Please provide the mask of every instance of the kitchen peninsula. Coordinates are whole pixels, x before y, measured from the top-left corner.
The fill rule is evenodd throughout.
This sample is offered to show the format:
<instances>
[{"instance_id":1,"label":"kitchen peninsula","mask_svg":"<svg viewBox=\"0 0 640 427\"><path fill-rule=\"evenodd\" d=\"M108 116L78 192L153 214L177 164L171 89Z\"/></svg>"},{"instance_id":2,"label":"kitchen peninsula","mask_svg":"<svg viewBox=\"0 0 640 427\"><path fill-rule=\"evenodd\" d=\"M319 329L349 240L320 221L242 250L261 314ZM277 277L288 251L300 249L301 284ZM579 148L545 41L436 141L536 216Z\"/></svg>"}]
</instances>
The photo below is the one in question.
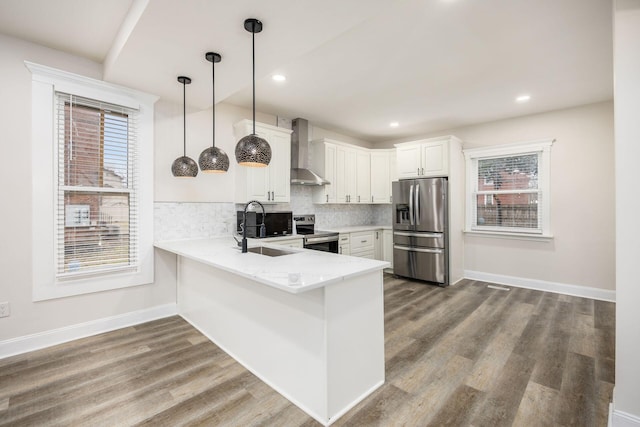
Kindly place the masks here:
<instances>
[{"instance_id":1,"label":"kitchen peninsula","mask_svg":"<svg viewBox=\"0 0 640 427\"><path fill-rule=\"evenodd\" d=\"M388 266L386 262L295 248L284 248L273 244L261 245L242 255L232 237L156 242L155 247L177 254L177 297L179 314L230 355L265 382L322 424L329 425L384 383L384 325L382 269Z\"/></svg>"}]
</instances>

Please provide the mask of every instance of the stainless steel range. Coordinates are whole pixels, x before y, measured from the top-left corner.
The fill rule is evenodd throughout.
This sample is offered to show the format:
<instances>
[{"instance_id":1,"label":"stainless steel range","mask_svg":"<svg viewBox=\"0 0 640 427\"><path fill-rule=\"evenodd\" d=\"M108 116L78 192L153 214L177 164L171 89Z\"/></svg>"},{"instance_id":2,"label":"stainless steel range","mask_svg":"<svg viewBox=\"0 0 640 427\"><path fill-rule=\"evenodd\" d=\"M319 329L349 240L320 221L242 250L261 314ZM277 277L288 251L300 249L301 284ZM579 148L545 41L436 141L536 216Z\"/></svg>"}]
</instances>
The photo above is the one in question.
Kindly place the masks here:
<instances>
[{"instance_id":1,"label":"stainless steel range","mask_svg":"<svg viewBox=\"0 0 640 427\"><path fill-rule=\"evenodd\" d=\"M294 215L293 219L294 219L297 234L304 236L303 245L304 243L304 248L334 253L338 253L338 233L334 232L315 230L315 215L311 214L306 215Z\"/></svg>"}]
</instances>

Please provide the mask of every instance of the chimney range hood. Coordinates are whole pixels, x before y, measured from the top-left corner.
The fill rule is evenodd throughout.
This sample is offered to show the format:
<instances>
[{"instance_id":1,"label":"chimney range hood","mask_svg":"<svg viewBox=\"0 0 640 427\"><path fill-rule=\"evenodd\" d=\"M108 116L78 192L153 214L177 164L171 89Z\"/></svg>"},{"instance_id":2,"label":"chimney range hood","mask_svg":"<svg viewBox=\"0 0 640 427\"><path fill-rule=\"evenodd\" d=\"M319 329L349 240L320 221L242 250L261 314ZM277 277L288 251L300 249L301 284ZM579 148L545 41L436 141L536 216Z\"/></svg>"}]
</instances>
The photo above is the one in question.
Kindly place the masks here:
<instances>
[{"instance_id":1,"label":"chimney range hood","mask_svg":"<svg viewBox=\"0 0 640 427\"><path fill-rule=\"evenodd\" d=\"M309 124L306 119L298 118L291 121L293 131L292 135L291 154L291 184L319 186L331 183L308 168L309 140Z\"/></svg>"}]
</instances>

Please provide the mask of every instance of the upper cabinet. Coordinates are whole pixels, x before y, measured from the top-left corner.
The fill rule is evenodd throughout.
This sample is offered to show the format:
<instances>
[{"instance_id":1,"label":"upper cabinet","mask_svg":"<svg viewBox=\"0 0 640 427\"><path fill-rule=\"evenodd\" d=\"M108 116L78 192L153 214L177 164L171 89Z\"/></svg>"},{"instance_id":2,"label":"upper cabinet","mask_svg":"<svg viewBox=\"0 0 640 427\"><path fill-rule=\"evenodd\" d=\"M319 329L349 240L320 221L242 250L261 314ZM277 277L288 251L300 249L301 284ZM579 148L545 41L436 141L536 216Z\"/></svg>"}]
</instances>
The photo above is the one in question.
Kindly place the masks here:
<instances>
[{"instance_id":1,"label":"upper cabinet","mask_svg":"<svg viewBox=\"0 0 640 427\"><path fill-rule=\"evenodd\" d=\"M356 159L355 178L355 200L352 202L361 203L371 203L371 157L370 150L362 149L357 149L355 155Z\"/></svg>"},{"instance_id":2,"label":"upper cabinet","mask_svg":"<svg viewBox=\"0 0 640 427\"><path fill-rule=\"evenodd\" d=\"M314 188L313 195L313 203L358 203L363 204L382 203L391 204L391 180L396 179L395 172L395 149L369 149L325 138L311 142L312 158L312 168L330 182L330 184Z\"/></svg>"},{"instance_id":3,"label":"upper cabinet","mask_svg":"<svg viewBox=\"0 0 640 427\"><path fill-rule=\"evenodd\" d=\"M356 181L357 177L356 172L356 151L353 147L336 144L335 171L336 199L338 203L351 203L356 202L355 194L356 192Z\"/></svg>"},{"instance_id":4,"label":"upper cabinet","mask_svg":"<svg viewBox=\"0 0 640 427\"><path fill-rule=\"evenodd\" d=\"M399 179L417 177L422 176L426 177L445 176L449 176L449 151L452 145L458 146L461 142L453 136L447 136L397 144L395 145L397 149L397 174Z\"/></svg>"},{"instance_id":5,"label":"upper cabinet","mask_svg":"<svg viewBox=\"0 0 640 427\"><path fill-rule=\"evenodd\" d=\"M382 149L380 150L371 150L370 157L370 171L371 193L371 202L378 204L391 203L391 182L398 178L395 176L396 164L395 148L387 150Z\"/></svg>"},{"instance_id":6,"label":"upper cabinet","mask_svg":"<svg viewBox=\"0 0 640 427\"><path fill-rule=\"evenodd\" d=\"M291 134L291 130L256 122L256 134L268 142L272 151L271 163L266 167L259 168L239 166L235 168L236 172L236 203L245 203L250 200L255 200L267 203L290 203ZM234 125L235 135L236 140L252 133L254 123L250 120L242 120Z\"/></svg>"}]
</instances>

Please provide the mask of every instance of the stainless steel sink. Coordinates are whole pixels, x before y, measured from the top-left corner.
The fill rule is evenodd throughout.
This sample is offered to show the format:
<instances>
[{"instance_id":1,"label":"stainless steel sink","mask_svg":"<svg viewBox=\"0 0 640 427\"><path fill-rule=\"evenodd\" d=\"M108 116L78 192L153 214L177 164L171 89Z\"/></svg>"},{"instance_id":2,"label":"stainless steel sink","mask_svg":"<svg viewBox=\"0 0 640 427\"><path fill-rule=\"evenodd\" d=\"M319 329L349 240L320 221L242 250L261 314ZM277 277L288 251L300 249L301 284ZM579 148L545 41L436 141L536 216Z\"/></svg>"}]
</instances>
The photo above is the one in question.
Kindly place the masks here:
<instances>
[{"instance_id":1,"label":"stainless steel sink","mask_svg":"<svg viewBox=\"0 0 640 427\"><path fill-rule=\"evenodd\" d=\"M248 248L248 252L250 252L262 255L273 257L287 255L295 253L295 252L287 250L273 248L261 246L257 247Z\"/></svg>"}]
</instances>

